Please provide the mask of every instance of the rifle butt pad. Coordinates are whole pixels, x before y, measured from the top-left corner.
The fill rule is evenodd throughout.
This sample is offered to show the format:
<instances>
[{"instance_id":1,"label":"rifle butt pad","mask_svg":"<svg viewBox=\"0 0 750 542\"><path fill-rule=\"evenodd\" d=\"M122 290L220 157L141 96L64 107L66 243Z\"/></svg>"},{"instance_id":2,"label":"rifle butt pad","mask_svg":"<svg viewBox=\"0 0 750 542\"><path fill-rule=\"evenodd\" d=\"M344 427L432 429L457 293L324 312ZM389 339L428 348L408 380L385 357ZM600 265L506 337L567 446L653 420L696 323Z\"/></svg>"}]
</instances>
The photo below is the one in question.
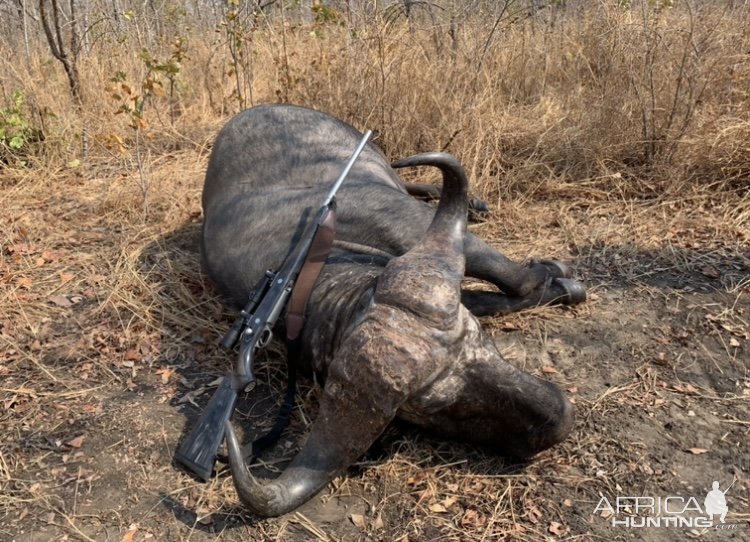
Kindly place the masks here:
<instances>
[{"instance_id":1,"label":"rifle butt pad","mask_svg":"<svg viewBox=\"0 0 750 542\"><path fill-rule=\"evenodd\" d=\"M233 389L230 377L225 377L206 407L197 424L181 444L175 454L175 460L204 481L208 481L211 477L219 448L225 436L225 422L231 418L239 394Z\"/></svg>"}]
</instances>

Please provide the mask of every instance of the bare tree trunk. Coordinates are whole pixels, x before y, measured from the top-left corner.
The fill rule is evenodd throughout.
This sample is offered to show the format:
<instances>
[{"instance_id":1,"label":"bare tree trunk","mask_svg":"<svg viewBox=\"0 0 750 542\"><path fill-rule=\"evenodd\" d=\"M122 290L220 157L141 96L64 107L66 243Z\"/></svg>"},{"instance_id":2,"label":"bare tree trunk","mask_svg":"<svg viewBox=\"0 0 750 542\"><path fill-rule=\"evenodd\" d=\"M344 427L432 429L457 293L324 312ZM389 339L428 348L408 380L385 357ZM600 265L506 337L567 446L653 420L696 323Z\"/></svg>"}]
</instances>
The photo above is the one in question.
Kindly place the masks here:
<instances>
[{"instance_id":1,"label":"bare tree trunk","mask_svg":"<svg viewBox=\"0 0 750 542\"><path fill-rule=\"evenodd\" d=\"M76 52L74 47L71 46L75 44L75 37L71 37L71 42L67 47L64 41L63 34L60 23L60 11L57 0L50 0L52 9L52 26L47 13L47 0L39 0L39 5L40 17L47 41L53 56L62 63L68 79L69 87L72 96L78 105L82 105L82 99L80 85L80 80L76 63L77 59L75 56ZM72 6L75 0L70 0ZM73 53L73 58L69 55Z\"/></svg>"},{"instance_id":2,"label":"bare tree trunk","mask_svg":"<svg viewBox=\"0 0 750 542\"><path fill-rule=\"evenodd\" d=\"M77 63L78 59L80 38L75 21L75 15L76 11L75 0L69 0L70 6L72 23L70 36L67 45L64 39L60 19L62 13L57 0L49 0L51 5L51 23L47 11L47 0L39 0L39 15L47 41L53 56L61 62L67 75L69 90L80 115L83 115L83 100ZM88 152L88 135L84 122L82 132L82 159L86 159Z\"/></svg>"},{"instance_id":3,"label":"bare tree trunk","mask_svg":"<svg viewBox=\"0 0 750 542\"><path fill-rule=\"evenodd\" d=\"M24 49L27 66L31 64L31 60L29 40L27 20L26 5L26 0L21 0L21 12L22 28L24 40Z\"/></svg>"},{"instance_id":4,"label":"bare tree trunk","mask_svg":"<svg viewBox=\"0 0 750 542\"><path fill-rule=\"evenodd\" d=\"M149 0L149 6L152 12L154 23L154 27L156 36L156 40L160 40L164 34L163 27L159 11L156 6L153 0Z\"/></svg>"},{"instance_id":5,"label":"bare tree trunk","mask_svg":"<svg viewBox=\"0 0 750 542\"><path fill-rule=\"evenodd\" d=\"M90 2L83 2L82 11L80 18L80 25L79 27L81 43L81 51L84 56L88 55L90 52L91 45L89 29L89 10Z\"/></svg>"},{"instance_id":6,"label":"bare tree trunk","mask_svg":"<svg viewBox=\"0 0 750 542\"><path fill-rule=\"evenodd\" d=\"M75 0L69 0L70 24L70 47L74 64L77 72L77 62L81 49L81 36L77 8Z\"/></svg>"},{"instance_id":7,"label":"bare tree trunk","mask_svg":"<svg viewBox=\"0 0 750 542\"><path fill-rule=\"evenodd\" d=\"M122 31L122 27L121 14L122 11L118 0L112 0L112 12L116 30L119 35Z\"/></svg>"}]
</instances>

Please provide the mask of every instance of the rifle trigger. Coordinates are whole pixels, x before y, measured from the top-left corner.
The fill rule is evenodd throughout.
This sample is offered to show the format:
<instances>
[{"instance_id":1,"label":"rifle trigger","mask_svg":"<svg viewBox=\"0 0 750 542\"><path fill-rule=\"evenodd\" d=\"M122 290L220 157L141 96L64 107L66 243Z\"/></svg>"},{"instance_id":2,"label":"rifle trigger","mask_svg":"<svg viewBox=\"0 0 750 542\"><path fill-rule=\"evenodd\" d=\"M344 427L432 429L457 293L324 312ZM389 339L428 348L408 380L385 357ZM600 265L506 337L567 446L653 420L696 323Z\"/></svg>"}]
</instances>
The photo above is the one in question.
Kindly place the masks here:
<instances>
[{"instance_id":1,"label":"rifle trigger","mask_svg":"<svg viewBox=\"0 0 750 542\"><path fill-rule=\"evenodd\" d=\"M267 346L271 340L273 336L272 330L267 325L263 330L257 344L257 348L263 348Z\"/></svg>"}]
</instances>

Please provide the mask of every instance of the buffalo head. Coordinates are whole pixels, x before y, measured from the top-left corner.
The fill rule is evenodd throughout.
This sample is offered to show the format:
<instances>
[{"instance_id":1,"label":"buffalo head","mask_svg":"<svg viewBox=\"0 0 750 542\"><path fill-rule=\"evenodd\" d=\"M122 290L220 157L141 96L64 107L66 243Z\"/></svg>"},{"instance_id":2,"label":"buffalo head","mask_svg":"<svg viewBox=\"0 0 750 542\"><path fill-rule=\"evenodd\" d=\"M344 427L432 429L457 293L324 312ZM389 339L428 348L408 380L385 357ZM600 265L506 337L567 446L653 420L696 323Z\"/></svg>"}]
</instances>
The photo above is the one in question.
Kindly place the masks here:
<instances>
[{"instance_id":1,"label":"buffalo head","mask_svg":"<svg viewBox=\"0 0 750 542\"><path fill-rule=\"evenodd\" d=\"M467 220L468 199L466 174L456 159L443 153L426 153L398 162L393 167L432 165L440 168L443 175L442 197L434 217L423 239L403 255L390 260L367 295L362 309L350 324L327 370L319 412L303 448L279 477L271 481L261 481L252 476L245 464L236 435L228 422L226 429L231 471L241 501L254 513L265 516L281 515L301 505L361 456L396 416L448 437L488 446L506 455L528 457L563 439L572 428L572 407L557 387L507 364L475 318L461 303L461 282L465 271L464 243Z\"/></svg>"}]
</instances>

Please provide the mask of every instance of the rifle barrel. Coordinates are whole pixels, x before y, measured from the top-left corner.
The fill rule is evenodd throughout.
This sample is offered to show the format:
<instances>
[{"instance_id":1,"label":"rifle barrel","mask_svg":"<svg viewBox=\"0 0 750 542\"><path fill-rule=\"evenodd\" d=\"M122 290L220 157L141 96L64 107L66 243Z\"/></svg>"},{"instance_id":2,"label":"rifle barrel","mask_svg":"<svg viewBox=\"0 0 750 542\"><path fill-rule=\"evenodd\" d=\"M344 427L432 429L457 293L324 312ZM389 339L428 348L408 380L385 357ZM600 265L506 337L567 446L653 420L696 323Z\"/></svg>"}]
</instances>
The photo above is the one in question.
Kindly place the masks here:
<instances>
[{"instance_id":1,"label":"rifle barrel","mask_svg":"<svg viewBox=\"0 0 750 542\"><path fill-rule=\"evenodd\" d=\"M736 477L734 477L732 482L728 488L727 486L727 489L723 491L723 494L725 494L729 491L736 481Z\"/></svg>"},{"instance_id":2,"label":"rifle barrel","mask_svg":"<svg viewBox=\"0 0 750 542\"><path fill-rule=\"evenodd\" d=\"M362 151L370 138L372 134L372 130L367 130L339 176L329 192L323 204L325 206L329 206L339 188L345 179L359 155Z\"/></svg>"}]
</instances>

